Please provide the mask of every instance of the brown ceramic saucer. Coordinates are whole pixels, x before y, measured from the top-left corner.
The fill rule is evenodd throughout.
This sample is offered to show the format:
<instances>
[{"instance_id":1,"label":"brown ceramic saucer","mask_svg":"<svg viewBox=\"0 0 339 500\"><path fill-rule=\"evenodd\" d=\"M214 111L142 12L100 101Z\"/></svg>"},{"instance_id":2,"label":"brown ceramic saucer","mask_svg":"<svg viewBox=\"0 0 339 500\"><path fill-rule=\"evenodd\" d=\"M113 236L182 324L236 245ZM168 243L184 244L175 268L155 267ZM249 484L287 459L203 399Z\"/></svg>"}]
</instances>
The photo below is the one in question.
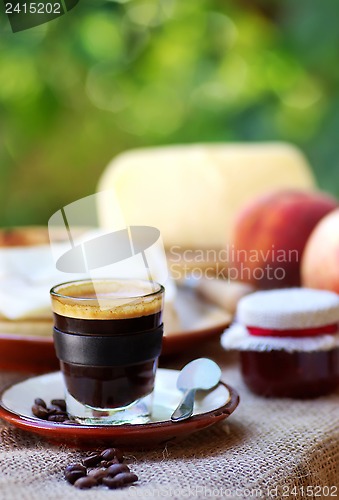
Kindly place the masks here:
<instances>
[{"instance_id":1,"label":"brown ceramic saucer","mask_svg":"<svg viewBox=\"0 0 339 500\"><path fill-rule=\"evenodd\" d=\"M239 396L234 389L222 382L209 393L205 393L196 401L193 416L186 421L174 423L169 420L172 412L179 402L181 394L176 388L176 382L179 372L175 370L158 369L155 384L153 413L150 423L143 424L105 425L69 425L41 420L33 416L31 409L32 403L36 397L42 397L49 405L50 399L63 398L63 384L61 372L55 372L27 379L22 382L13 385L2 392L0 403L0 417L18 428L41 436L52 442L80 448L96 448L107 445L121 446L128 449L137 448L148 448L179 440L193 433L206 428L228 417L236 408L239 402Z\"/></svg>"}]
</instances>

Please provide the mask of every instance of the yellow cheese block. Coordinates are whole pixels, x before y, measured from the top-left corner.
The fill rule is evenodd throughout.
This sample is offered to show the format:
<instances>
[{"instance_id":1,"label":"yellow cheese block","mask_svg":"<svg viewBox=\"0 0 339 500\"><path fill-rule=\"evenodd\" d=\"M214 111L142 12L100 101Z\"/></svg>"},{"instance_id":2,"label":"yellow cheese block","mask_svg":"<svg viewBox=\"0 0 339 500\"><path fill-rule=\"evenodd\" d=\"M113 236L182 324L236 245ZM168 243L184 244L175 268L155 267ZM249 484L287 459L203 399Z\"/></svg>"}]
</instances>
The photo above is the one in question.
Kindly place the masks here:
<instances>
[{"instance_id":1,"label":"yellow cheese block","mask_svg":"<svg viewBox=\"0 0 339 500\"><path fill-rule=\"evenodd\" d=\"M129 151L118 156L110 163L100 179L98 190L114 189L127 225L151 225L160 229L166 248L176 245L185 248L221 248L228 242L232 220L235 213L247 200L266 191L283 188L297 188L309 190L315 188L315 181L306 159L296 147L283 143L259 143L239 144L202 144L149 148ZM103 197L99 211L103 225L110 225L115 216L115 204L107 197Z\"/></svg>"}]
</instances>

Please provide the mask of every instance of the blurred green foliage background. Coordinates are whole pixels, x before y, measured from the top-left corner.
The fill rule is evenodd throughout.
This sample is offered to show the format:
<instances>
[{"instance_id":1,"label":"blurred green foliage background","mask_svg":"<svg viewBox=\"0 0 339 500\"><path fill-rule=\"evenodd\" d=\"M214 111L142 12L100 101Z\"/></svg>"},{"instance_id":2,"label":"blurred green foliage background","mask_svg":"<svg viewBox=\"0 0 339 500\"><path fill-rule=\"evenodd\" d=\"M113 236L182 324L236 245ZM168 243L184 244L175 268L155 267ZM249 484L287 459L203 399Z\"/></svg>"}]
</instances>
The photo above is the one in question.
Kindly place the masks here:
<instances>
[{"instance_id":1,"label":"blurred green foliage background","mask_svg":"<svg viewBox=\"0 0 339 500\"><path fill-rule=\"evenodd\" d=\"M114 155L129 148L162 144L191 142L285 140L299 145L309 158L321 187L339 196L339 32L338 27L339 3L332 0L116 0L80 0L79 4L69 13L45 25L13 34L1 5L0 18L0 226L45 223L52 213L63 205L94 192L101 172Z\"/></svg>"}]
</instances>

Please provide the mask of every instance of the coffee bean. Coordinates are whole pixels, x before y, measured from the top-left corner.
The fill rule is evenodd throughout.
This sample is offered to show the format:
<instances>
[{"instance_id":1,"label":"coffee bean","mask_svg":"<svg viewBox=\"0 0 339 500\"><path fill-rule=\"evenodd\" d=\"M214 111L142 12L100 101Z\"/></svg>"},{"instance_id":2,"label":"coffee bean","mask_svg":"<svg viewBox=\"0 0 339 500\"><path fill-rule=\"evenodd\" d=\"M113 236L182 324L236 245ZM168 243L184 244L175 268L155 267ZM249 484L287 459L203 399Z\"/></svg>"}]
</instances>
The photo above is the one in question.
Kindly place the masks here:
<instances>
[{"instance_id":1,"label":"coffee bean","mask_svg":"<svg viewBox=\"0 0 339 500\"><path fill-rule=\"evenodd\" d=\"M68 421L69 417L67 413L63 411L59 410L49 410L49 415L47 416L51 417L53 415L60 415L67 418Z\"/></svg>"},{"instance_id":2,"label":"coffee bean","mask_svg":"<svg viewBox=\"0 0 339 500\"><path fill-rule=\"evenodd\" d=\"M48 417L48 421L55 422L63 422L68 419L67 415L63 414L64 415L60 415L56 414L58 415L49 415Z\"/></svg>"},{"instance_id":3,"label":"coffee bean","mask_svg":"<svg viewBox=\"0 0 339 500\"><path fill-rule=\"evenodd\" d=\"M64 473L65 471L65 476L68 473L73 471L76 470L84 472L85 475L86 473L86 469L82 464L78 463L74 464L71 464L66 467Z\"/></svg>"},{"instance_id":4,"label":"coffee bean","mask_svg":"<svg viewBox=\"0 0 339 500\"><path fill-rule=\"evenodd\" d=\"M64 423L65 421L69 422L71 420L66 411L66 404L64 400L60 399L55 399L51 401L51 406L47 408L46 402L40 398L36 398L32 407L32 413L37 417L41 419L46 420L53 422ZM72 421L75 425L78 423Z\"/></svg>"},{"instance_id":5,"label":"coffee bean","mask_svg":"<svg viewBox=\"0 0 339 500\"><path fill-rule=\"evenodd\" d=\"M103 467L94 467L96 468L87 469L87 472L89 476L93 476L100 472L100 473L103 472L106 474L107 473L107 469Z\"/></svg>"},{"instance_id":6,"label":"coffee bean","mask_svg":"<svg viewBox=\"0 0 339 500\"><path fill-rule=\"evenodd\" d=\"M120 463L118 464L114 464L108 467L107 470L107 475L113 477L120 473L125 472L130 472L130 471L129 467L125 464L120 464Z\"/></svg>"},{"instance_id":7,"label":"coffee bean","mask_svg":"<svg viewBox=\"0 0 339 500\"><path fill-rule=\"evenodd\" d=\"M108 448L100 453L98 452L92 452L83 458L81 463L70 464L65 470L65 477L68 482L81 489L87 489L102 484L111 489L115 489L134 482L139 478L133 473L132 473L127 465L118 461L123 459L123 452L116 448ZM54 415L55 419L59 415Z\"/></svg>"},{"instance_id":8,"label":"coffee bean","mask_svg":"<svg viewBox=\"0 0 339 500\"><path fill-rule=\"evenodd\" d=\"M69 472L65 472L65 477L67 481L71 484L73 484L80 478L84 478L86 475L86 470L85 472L81 470L73 470Z\"/></svg>"},{"instance_id":9,"label":"coffee bean","mask_svg":"<svg viewBox=\"0 0 339 500\"><path fill-rule=\"evenodd\" d=\"M100 464L102 467L106 467L106 468L110 466L110 465L117 464L119 463L118 459L116 457L112 460L108 461L106 460L102 460Z\"/></svg>"},{"instance_id":10,"label":"coffee bean","mask_svg":"<svg viewBox=\"0 0 339 500\"><path fill-rule=\"evenodd\" d=\"M122 462L123 460L123 454L121 450L117 448L109 448L105 450L101 453L102 460L107 460L107 461L117 458L119 462Z\"/></svg>"},{"instance_id":11,"label":"coffee bean","mask_svg":"<svg viewBox=\"0 0 339 500\"><path fill-rule=\"evenodd\" d=\"M97 480L98 484L99 483L102 481L103 477L106 477L107 475L107 469L102 467L98 468L91 469L88 473L88 476L92 477Z\"/></svg>"},{"instance_id":12,"label":"coffee bean","mask_svg":"<svg viewBox=\"0 0 339 500\"><path fill-rule=\"evenodd\" d=\"M47 420L49 414L47 409L42 406L40 406L36 404L35 403L32 407L32 414L41 419Z\"/></svg>"},{"instance_id":13,"label":"coffee bean","mask_svg":"<svg viewBox=\"0 0 339 500\"><path fill-rule=\"evenodd\" d=\"M116 452L115 448L107 448L109 449L105 449L101 454L102 459L108 461L114 459L116 456Z\"/></svg>"},{"instance_id":14,"label":"coffee bean","mask_svg":"<svg viewBox=\"0 0 339 500\"><path fill-rule=\"evenodd\" d=\"M44 400L40 398L36 398L34 401L34 404L38 406L40 406L44 408L47 408L47 406Z\"/></svg>"},{"instance_id":15,"label":"coffee bean","mask_svg":"<svg viewBox=\"0 0 339 500\"><path fill-rule=\"evenodd\" d=\"M134 473L128 472L124 472L119 474L114 477L105 477L102 479L102 483L108 487L108 488L113 489L129 484L130 484L138 480L138 478Z\"/></svg>"},{"instance_id":16,"label":"coffee bean","mask_svg":"<svg viewBox=\"0 0 339 500\"><path fill-rule=\"evenodd\" d=\"M53 408L46 408L48 409L49 415L66 415L67 417L67 413L66 412L62 410L57 407Z\"/></svg>"},{"instance_id":17,"label":"coffee bean","mask_svg":"<svg viewBox=\"0 0 339 500\"><path fill-rule=\"evenodd\" d=\"M49 407L47 408L48 416L55 415L57 411L58 410Z\"/></svg>"},{"instance_id":18,"label":"coffee bean","mask_svg":"<svg viewBox=\"0 0 339 500\"><path fill-rule=\"evenodd\" d=\"M84 477L82 477L76 480L74 484L74 486L80 489L87 489L97 486L98 482L92 477L88 476Z\"/></svg>"},{"instance_id":19,"label":"coffee bean","mask_svg":"<svg viewBox=\"0 0 339 500\"><path fill-rule=\"evenodd\" d=\"M62 411L66 412L66 404L65 400L61 399L55 399L51 400L51 405L56 406L62 410Z\"/></svg>"},{"instance_id":20,"label":"coffee bean","mask_svg":"<svg viewBox=\"0 0 339 500\"><path fill-rule=\"evenodd\" d=\"M90 455L82 460L84 466L87 467L92 467L100 463L102 458L100 455L100 454L95 453L95 454Z\"/></svg>"}]
</instances>

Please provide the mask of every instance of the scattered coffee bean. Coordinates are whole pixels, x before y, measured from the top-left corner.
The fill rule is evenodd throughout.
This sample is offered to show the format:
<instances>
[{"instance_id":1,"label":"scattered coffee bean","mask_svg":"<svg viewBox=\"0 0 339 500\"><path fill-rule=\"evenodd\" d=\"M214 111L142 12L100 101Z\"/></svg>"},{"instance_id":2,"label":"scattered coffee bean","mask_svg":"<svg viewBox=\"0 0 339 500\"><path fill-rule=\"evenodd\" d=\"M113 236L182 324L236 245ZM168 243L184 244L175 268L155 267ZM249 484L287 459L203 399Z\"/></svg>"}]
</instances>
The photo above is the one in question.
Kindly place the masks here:
<instances>
[{"instance_id":1,"label":"scattered coffee bean","mask_svg":"<svg viewBox=\"0 0 339 500\"><path fill-rule=\"evenodd\" d=\"M122 463L124 459L123 452L117 448L108 448L100 452L92 452L82 459L82 463L68 465L64 472L66 480L71 484L80 489L88 489L102 484L111 489L115 489L134 482L139 478L133 473L131 473L127 465ZM32 413L38 418L52 422L56 422L64 424L80 425L68 415L65 401L56 399L51 400L51 406L47 407L46 402L40 398L35 398L32 408Z\"/></svg>"},{"instance_id":2,"label":"scattered coffee bean","mask_svg":"<svg viewBox=\"0 0 339 500\"><path fill-rule=\"evenodd\" d=\"M34 400L34 404L38 406L40 406L44 408L47 408L46 402L42 399L41 398L37 398Z\"/></svg>"},{"instance_id":3,"label":"scattered coffee bean","mask_svg":"<svg viewBox=\"0 0 339 500\"><path fill-rule=\"evenodd\" d=\"M95 453L95 454L90 455L82 460L84 466L88 468L88 467L92 467L100 463L101 462L101 458L100 454Z\"/></svg>"},{"instance_id":4,"label":"scattered coffee bean","mask_svg":"<svg viewBox=\"0 0 339 500\"><path fill-rule=\"evenodd\" d=\"M123 452L117 448L109 448L101 452L91 452L82 459L82 463L70 464L65 469L65 477L68 482L81 489L88 489L96 486L103 485L111 489L115 489L138 481L138 477L134 474L126 464L121 463L123 460Z\"/></svg>"},{"instance_id":5,"label":"scattered coffee bean","mask_svg":"<svg viewBox=\"0 0 339 500\"><path fill-rule=\"evenodd\" d=\"M55 399L51 400L51 405L56 406L61 410L65 412L66 412L66 404L65 400L61 399Z\"/></svg>"},{"instance_id":6,"label":"scattered coffee bean","mask_svg":"<svg viewBox=\"0 0 339 500\"><path fill-rule=\"evenodd\" d=\"M105 450L101 453L101 455L102 459L108 461L112 460L112 459L116 458L120 461L119 462L123 460L123 456L122 451L116 448L109 448Z\"/></svg>"},{"instance_id":7,"label":"scattered coffee bean","mask_svg":"<svg viewBox=\"0 0 339 500\"><path fill-rule=\"evenodd\" d=\"M63 422L68 419L68 416L66 415L62 415L56 414L58 415L52 415L48 416L48 421L55 422Z\"/></svg>"},{"instance_id":8,"label":"scattered coffee bean","mask_svg":"<svg viewBox=\"0 0 339 500\"><path fill-rule=\"evenodd\" d=\"M119 474L118 474L114 477L105 477L102 479L102 483L109 488L112 489L118 488L131 483L138 481L138 477L133 473L129 472L123 472Z\"/></svg>"},{"instance_id":9,"label":"scattered coffee bean","mask_svg":"<svg viewBox=\"0 0 339 500\"><path fill-rule=\"evenodd\" d=\"M70 472L75 471L73 470L78 470L83 471L86 475L86 467L79 463L75 463L77 464L72 464L68 465L65 469L65 475Z\"/></svg>"},{"instance_id":10,"label":"scattered coffee bean","mask_svg":"<svg viewBox=\"0 0 339 500\"><path fill-rule=\"evenodd\" d=\"M103 467L93 467L95 468L87 469L87 471L88 475L92 476L94 475L98 472L103 472L107 473L107 469Z\"/></svg>"},{"instance_id":11,"label":"scattered coffee bean","mask_svg":"<svg viewBox=\"0 0 339 500\"><path fill-rule=\"evenodd\" d=\"M100 464L102 467L106 467L106 468L110 466L111 465L120 463L119 460L115 457L114 459L109 461L103 460L100 462Z\"/></svg>"},{"instance_id":12,"label":"scattered coffee bean","mask_svg":"<svg viewBox=\"0 0 339 500\"><path fill-rule=\"evenodd\" d=\"M125 464L120 464L114 464L107 468L107 475L113 477L120 473L125 472L130 472L130 471L129 467Z\"/></svg>"},{"instance_id":13,"label":"scattered coffee bean","mask_svg":"<svg viewBox=\"0 0 339 500\"><path fill-rule=\"evenodd\" d=\"M71 464L66 467L66 468L64 472L66 480L70 483L73 484L80 478L86 476L87 472L86 468L81 464Z\"/></svg>"},{"instance_id":14,"label":"scattered coffee bean","mask_svg":"<svg viewBox=\"0 0 339 500\"><path fill-rule=\"evenodd\" d=\"M67 481L71 484L73 484L80 478L86 477L86 470L85 472L81 470L73 470L64 474Z\"/></svg>"},{"instance_id":15,"label":"scattered coffee bean","mask_svg":"<svg viewBox=\"0 0 339 500\"><path fill-rule=\"evenodd\" d=\"M123 452L118 448L108 448L101 453L102 459L110 461L108 460L116 459L121 463L122 463L124 459Z\"/></svg>"},{"instance_id":16,"label":"scattered coffee bean","mask_svg":"<svg viewBox=\"0 0 339 500\"><path fill-rule=\"evenodd\" d=\"M41 419L56 423L70 424L75 425L80 425L73 418L69 416L67 412L65 400L59 399L55 399L51 400L51 406L49 407L47 406L45 401L40 398L36 398L32 407L32 412L34 416Z\"/></svg>"},{"instance_id":17,"label":"scattered coffee bean","mask_svg":"<svg viewBox=\"0 0 339 500\"><path fill-rule=\"evenodd\" d=\"M101 483L102 479L107 476L107 469L105 468L93 468L95 469L91 469L88 473L88 476L93 477L99 483Z\"/></svg>"},{"instance_id":18,"label":"scattered coffee bean","mask_svg":"<svg viewBox=\"0 0 339 500\"><path fill-rule=\"evenodd\" d=\"M47 408L48 413L48 417L49 416L55 415L57 410L52 408Z\"/></svg>"},{"instance_id":19,"label":"scattered coffee bean","mask_svg":"<svg viewBox=\"0 0 339 500\"><path fill-rule=\"evenodd\" d=\"M49 414L50 415L66 415L67 417L67 413L64 411L63 411L58 408L48 408Z\"/></svg>"},{"instance_id":20,"label":"scattered coffee bean","mask_svg":"<svg viewBox=\"0 0 339 500\"><path fill-rule=\"evenodd\" d=\"M47 409L42 406L35 404L32 407L32 413L37 417L45 420L47 419L49 414Z\"/></svg>"},{"instance_id":21,"label":"scattered coffee bean","mask_svg":"<svg viewBox=\"0 0 339 500\"><path fill-rule=\"evenodd\" d=\"M97 486L98 482L93 477L87 476L86 477L82 477L76 480L74 484L74 486L80 489L87 489Z\"/></svg>"}]
</instances>

